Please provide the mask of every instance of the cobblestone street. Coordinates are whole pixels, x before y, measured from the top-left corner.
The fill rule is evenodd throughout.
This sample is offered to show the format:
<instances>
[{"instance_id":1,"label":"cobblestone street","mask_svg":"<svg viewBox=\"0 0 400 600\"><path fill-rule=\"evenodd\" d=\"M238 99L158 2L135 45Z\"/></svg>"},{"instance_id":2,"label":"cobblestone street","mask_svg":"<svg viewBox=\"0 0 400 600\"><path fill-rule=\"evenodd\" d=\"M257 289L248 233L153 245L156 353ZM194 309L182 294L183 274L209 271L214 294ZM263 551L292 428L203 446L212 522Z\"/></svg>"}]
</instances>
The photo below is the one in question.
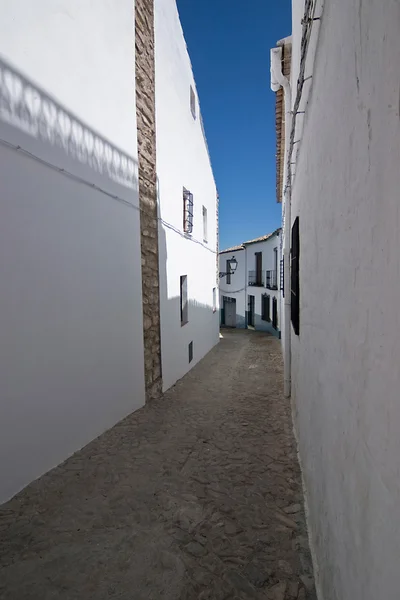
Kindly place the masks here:
<instances>
[{"instance_id":1,"label":"cobblestone street","mask_svg":"<svg viewBox=\"0 0 400 600\"><path fill-rule=\"evenodd\" d=\"M273 337L249 331L223 330L219 345L164 397L130 416L58 467L32 484L0 509L0 598L10 600L97 599L232 600L236 599L301 600L315 599L305 523L300 475L291 423L290 402L283 398L280 342Z\"/></svg>"}]
</instances>

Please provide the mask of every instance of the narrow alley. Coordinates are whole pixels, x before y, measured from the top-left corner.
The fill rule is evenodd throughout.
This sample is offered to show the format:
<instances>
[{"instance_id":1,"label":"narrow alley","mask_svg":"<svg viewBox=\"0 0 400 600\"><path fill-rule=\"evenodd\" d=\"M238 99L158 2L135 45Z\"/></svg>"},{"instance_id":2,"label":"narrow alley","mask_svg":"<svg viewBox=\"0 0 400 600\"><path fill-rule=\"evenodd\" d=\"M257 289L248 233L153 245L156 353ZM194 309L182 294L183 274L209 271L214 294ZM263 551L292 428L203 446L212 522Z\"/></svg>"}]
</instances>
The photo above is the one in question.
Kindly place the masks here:
<instances>
[{"instance_id":1,"label":"narrow alley","mask_svg":"<svg viewBox=\"0 0 400 600\"><path fill-rule=\"evenodd\" d=\"M220 344L159 400L134 413L55 469L30 485L0 509L0 598L24 600L111 598L138 600L161 598L165 600L227 600L251 598L272 600L315 599L303 507L301 481L291 420L290 401L283 398L280 342L274 337L250 331L223 330Z\"/></svg>"}]
</instances>

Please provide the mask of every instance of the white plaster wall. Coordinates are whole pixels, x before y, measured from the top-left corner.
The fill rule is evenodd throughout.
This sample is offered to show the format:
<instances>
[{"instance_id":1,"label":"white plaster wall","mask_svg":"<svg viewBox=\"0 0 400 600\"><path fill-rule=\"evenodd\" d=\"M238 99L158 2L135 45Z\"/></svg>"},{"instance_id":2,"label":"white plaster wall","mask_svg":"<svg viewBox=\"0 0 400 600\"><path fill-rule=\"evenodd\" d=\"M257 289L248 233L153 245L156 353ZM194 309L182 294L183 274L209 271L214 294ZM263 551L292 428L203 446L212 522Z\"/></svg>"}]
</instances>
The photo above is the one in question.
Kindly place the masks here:
<instances>
[{"instance_id":1,"label":"white plaster wall","mask_svg":"<svg viewBox=\"0 0 400 600\"><path fill-rule=\"evenodd\" d=\"M259 242L246 245L247 263L247 272L255 270L256 261L255 260L255 252L262 252L262 266L264 282L264 287L252 286L248 286L247 291L247 296L252 294L255 298L255 325L256 329L261 329L275 333L271 323L261 320L262 310L262 296L267 293L270 297L270 317L272 322L272 298L276 297L278 301L277 307L278 309L278 327L280 330L281 320L281 294L280 290L271 290L266 288L266 270L272 270L275 268L274 261L274 248L278 247L277 281L279 289L280 283L280 263L281 253L280 233L274 235L266 241ZM247 300L246 302L246 311L247 309Z\"/></svg>"},{"instance_id":2,"label":"white plaster wall","mask_svg":"<svg viewBox=\"0 0 400 600\"><path fill-rule=\"evenodd\" d=\"M398 66L400 62L400 4L394 0L387 0L383 11L380 2L345 1L325 3L313 77L313 83L293 192L293 218L300 214L300 337L292 336L293 398L309 504L311 533L315 545L324 600L398 600L398 567L400 552L400 412L399 393L400 319L399 314L400 280L399 261L400 119Z\"/></svg>"},{"instance_id":3,"label":"white plaster wall","mask_svg":"<svg viewBox=\"0 0 400 600\"><path fill-rule=\"evenodd\" d=\"M199 104L191 65L178 15L175 0L155 0L156 104L157 164L160 221L159 230L161 338L163 387L167 390L192 367L219 341L219 310L213 311L213 288L215 288L218 303L217 251L217 233L216 224L217 194L208 152L201 126ZM191 191L194 197L194 228L191 238L183 234L183 187ZM188 275L189 323L181 327L180 320L180 275ZM207 207L208 219L208 243L203 242L202 206ZM190 108L190 85L196 93L196 108L197 118L193 119ZM193 362L188 363L188 344L193 341Z\"/></svg>"},{"instance_id":4,"label":"white plaster wall","mask_svg":"<svg viewBox=\"0 0 400 600\"><path fill-rule=\"evenodd\" d=\"M107 0L37 0L16 0L12 3L0 0L1 107L0 139L29 151L35 156L69 172L72 178L0 143L0 231L0 278L2 285L0 320L2 335L0 359L0 503L144 403L144 392L139 213L131 205L138 205L134 67L134 2L121 0L117 8ZM121 201L86 185L94 184Z\"/></svg>"},{"instance_id":5,"label":"white plaster wall","mask_svg":"<svg viewBox=\"0 0 400 600\"><path fill-rule=\"evenodd\" d=\"M226 261L235 257L238 262L236 271L231 276L231 284L227 283L226 277L221 278L220 283L220 308L223 308L223 296L235 298L236 300L237 327L245 327L246 319L246 290L247 284L246 275L247 271L246 266L246 253L245 249L228 252L224 252L219 255L219 270L222 272L226 272Z\"/></svg>"}]
</instances>

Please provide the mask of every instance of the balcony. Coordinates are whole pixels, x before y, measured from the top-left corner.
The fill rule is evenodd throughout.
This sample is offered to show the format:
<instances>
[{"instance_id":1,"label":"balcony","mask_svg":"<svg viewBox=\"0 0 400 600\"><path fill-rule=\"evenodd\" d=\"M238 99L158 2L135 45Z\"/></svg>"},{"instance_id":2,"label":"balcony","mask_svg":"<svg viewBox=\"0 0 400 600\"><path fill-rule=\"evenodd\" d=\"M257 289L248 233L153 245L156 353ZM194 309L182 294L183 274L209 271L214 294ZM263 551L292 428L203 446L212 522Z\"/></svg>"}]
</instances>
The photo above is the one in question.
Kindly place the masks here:
<instances>
[{"instance_id":1,"label":"balcony","mask_svg":"<svg viewBox=\"0 0 400 600\"><path fill-rule=\"evenodd\" d=\"M255 271L249 271L248 274L248 285L251 286L260 287L264 287L265 283L264 282L264 272L258 272L254 270Z\"/></svg>"},{"instance_id":2,"label":"balcony","mask_svg":"<svg viewBox=\"0 0 400 600\"><path fill-rule=\"evenodd\" d=\"M266 273L266 288L272 290L276 290L278 289L277 280L277 271L275 270L267 270Z\"/></svg>"}]
</instances>

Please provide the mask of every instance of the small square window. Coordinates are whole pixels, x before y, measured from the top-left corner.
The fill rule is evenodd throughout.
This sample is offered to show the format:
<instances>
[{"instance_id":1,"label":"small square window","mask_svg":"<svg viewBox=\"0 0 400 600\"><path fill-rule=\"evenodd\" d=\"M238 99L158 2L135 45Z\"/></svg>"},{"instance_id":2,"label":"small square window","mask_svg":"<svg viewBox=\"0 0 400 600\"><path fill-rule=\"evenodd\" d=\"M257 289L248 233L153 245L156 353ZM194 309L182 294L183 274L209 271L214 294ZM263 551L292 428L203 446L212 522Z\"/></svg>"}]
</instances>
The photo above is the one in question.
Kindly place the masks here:
<instances>
[{"instance_id":1,"label":"small square window","mask_svg":"<svg viewBox=\"0 0 400 600\"><path fill-rule=\"evenodd\" d=\"M190 107L193 118L196 119L196 97L193 89L191 85L190 88Z\"/></svg>"}]
</instances>

